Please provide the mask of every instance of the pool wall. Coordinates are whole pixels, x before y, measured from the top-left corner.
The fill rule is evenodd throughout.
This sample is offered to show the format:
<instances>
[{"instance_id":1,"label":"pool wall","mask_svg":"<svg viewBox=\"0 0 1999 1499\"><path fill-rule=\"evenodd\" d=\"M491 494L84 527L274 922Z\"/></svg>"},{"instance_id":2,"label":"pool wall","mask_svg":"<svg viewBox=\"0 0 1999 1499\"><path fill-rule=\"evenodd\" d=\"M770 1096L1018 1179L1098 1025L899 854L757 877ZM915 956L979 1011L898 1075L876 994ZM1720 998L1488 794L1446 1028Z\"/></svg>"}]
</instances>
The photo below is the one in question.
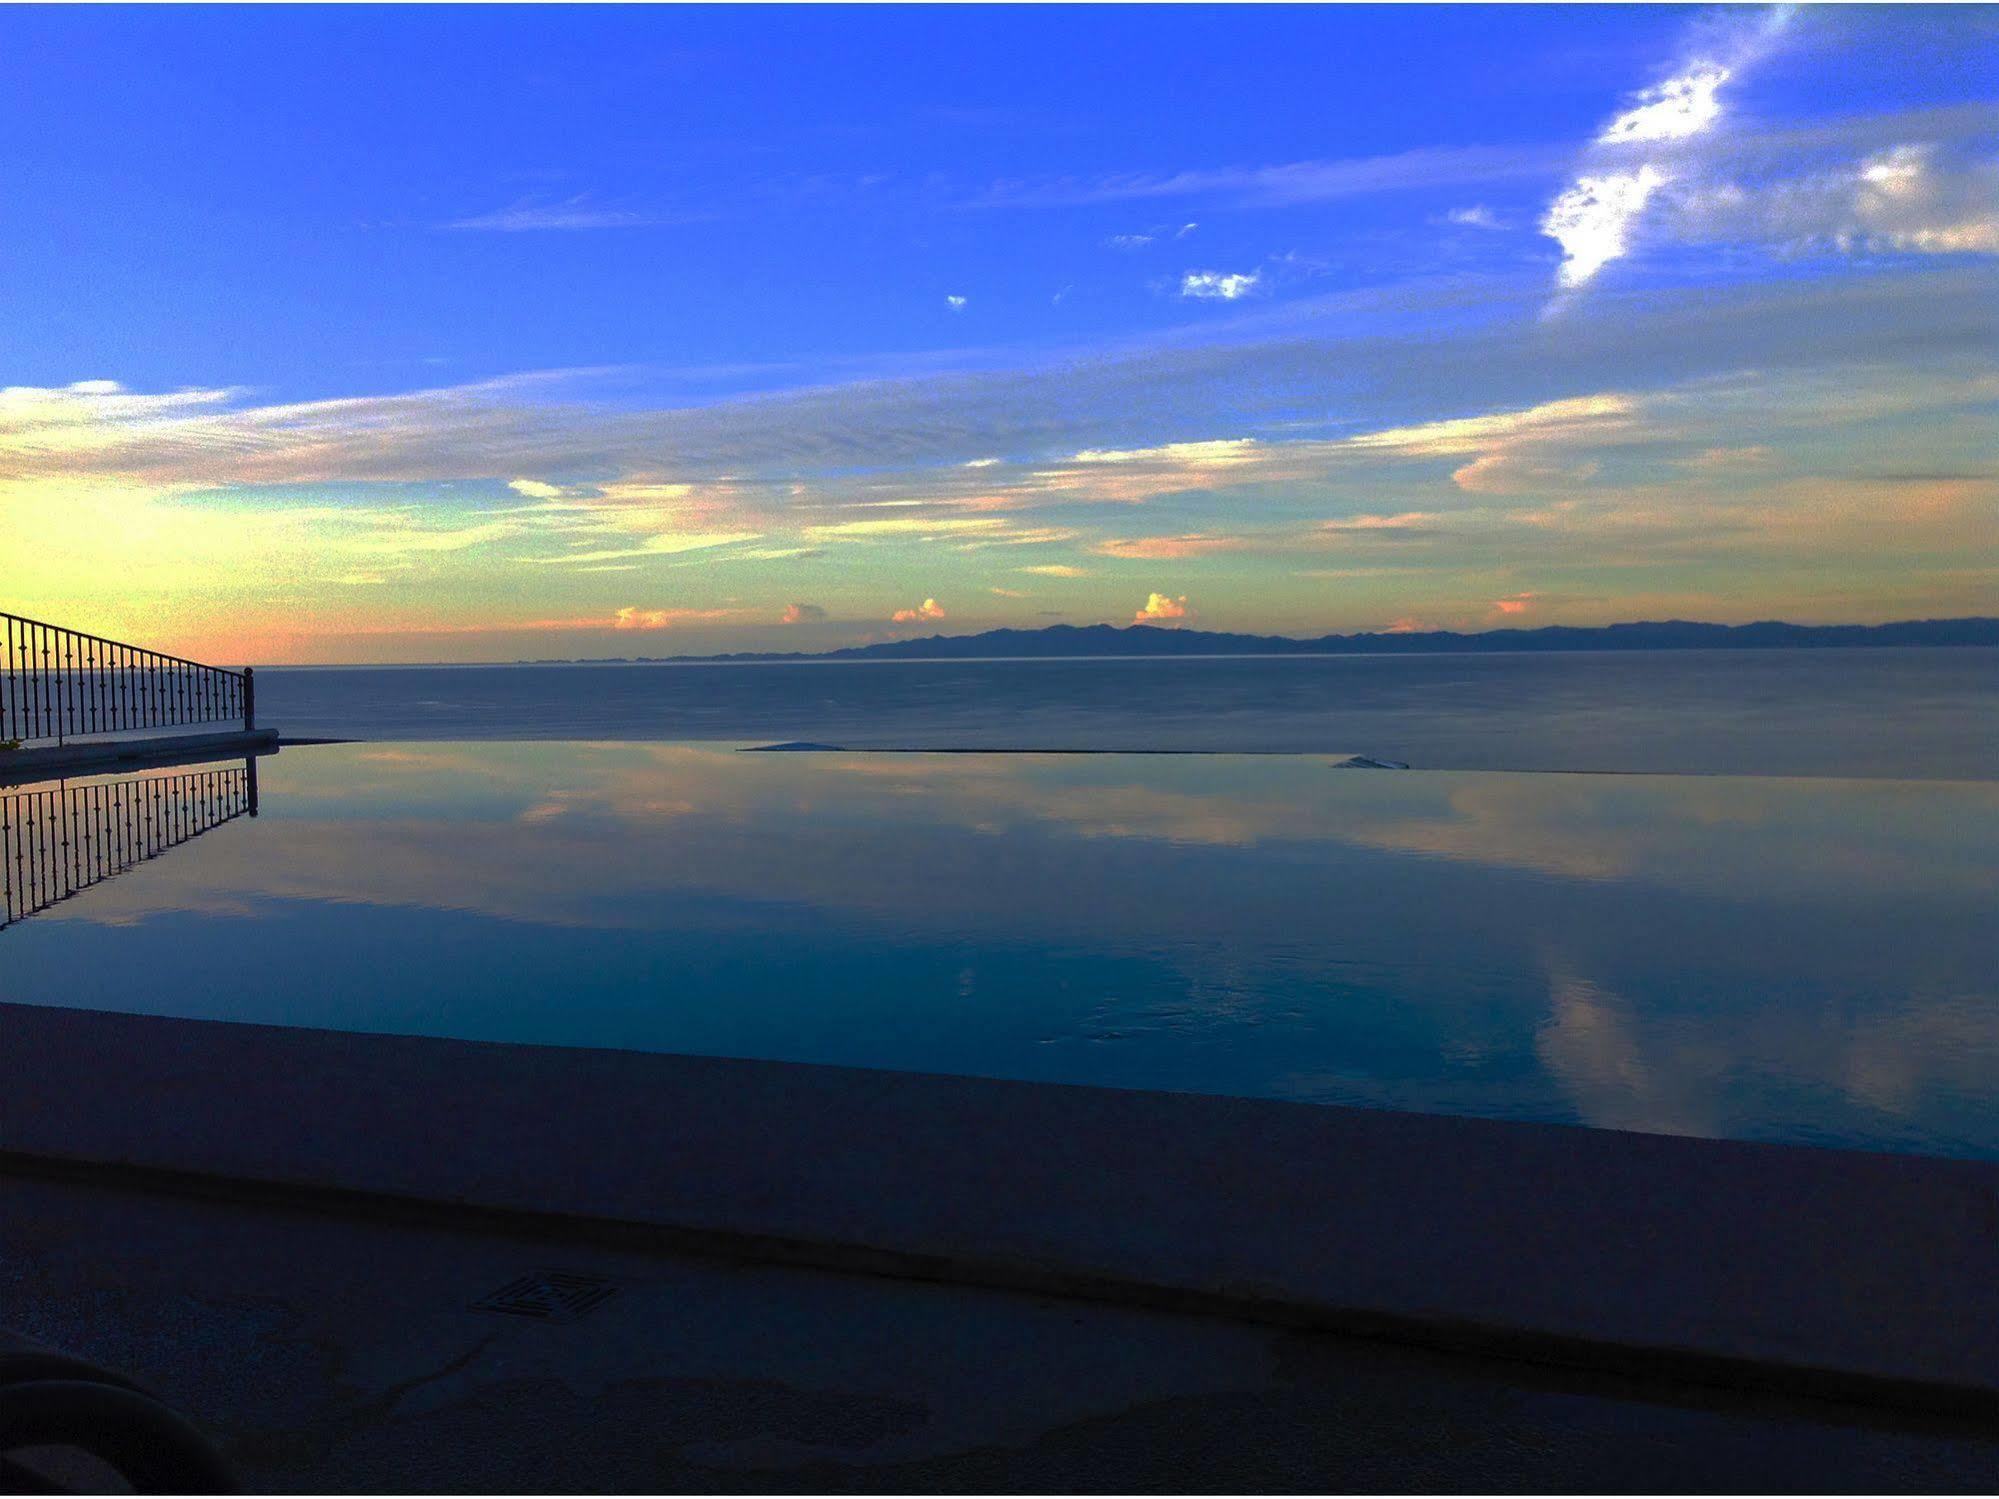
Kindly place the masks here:
<instances>
[{"instance_id":1,"label":"pool wall","mask_svg":"<svg viewBox=\"0 0 1999 1499\"><path fill-rule=\"evenodd\" d=\"M721 1254L1203 1311L1600 1369L1999 1417L1999 1165L1247 1100L708 1058L379 1036L0 1004L8 1041L0 1077L0 1148L10 1169L165 1179L202 1191L316 1200L338 1209L500 1216Z\"/></svg>"}]
</instances>

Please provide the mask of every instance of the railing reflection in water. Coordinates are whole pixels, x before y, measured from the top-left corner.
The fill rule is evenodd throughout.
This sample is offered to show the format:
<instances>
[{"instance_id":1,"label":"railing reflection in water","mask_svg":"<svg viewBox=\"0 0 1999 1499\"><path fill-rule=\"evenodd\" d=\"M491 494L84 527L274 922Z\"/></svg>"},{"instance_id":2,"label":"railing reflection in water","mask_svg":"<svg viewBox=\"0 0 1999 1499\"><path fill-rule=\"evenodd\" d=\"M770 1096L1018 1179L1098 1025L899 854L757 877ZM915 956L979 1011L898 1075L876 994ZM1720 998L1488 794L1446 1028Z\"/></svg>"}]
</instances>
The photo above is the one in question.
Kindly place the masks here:
<instances>
[{"instance_id":1,"label":"railing reflection in water","mask_svg":"<svg viewBox=\"0 0 1999 1499\"><path fill-rule=\"evenodd\" d=\"M239 765L209 766L147 774L116 781L89 781L0 792L0 931L238 817L258 813L257 762L250 756Z\"/></svg>"}]
</instances>

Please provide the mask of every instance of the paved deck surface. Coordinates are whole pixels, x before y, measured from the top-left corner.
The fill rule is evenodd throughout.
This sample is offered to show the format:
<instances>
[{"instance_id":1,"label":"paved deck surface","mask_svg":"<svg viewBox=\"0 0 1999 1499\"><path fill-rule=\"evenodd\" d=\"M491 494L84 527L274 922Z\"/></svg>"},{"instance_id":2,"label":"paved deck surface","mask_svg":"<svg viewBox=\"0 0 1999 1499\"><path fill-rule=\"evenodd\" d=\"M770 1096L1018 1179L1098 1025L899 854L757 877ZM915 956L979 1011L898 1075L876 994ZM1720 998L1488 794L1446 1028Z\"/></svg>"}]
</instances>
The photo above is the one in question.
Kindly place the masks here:
<instances>
[{"instance_id":1,"label":"paved deck surface","mask_svg":"<svg viewBox=\"0 0 1999 1499\"><path fill-rule=\"evenodd\" d=\"M0 753L0 785L20 784L42 779L140 770L224 758L264 755L277 752L280 740L278 730L228 730L194 729L161 734L114 736L78 739L64 745L39 744Z\"/></svg>"},{"instance_id":2,"label":"paved deck surface","mask_svg":"<svg viewBox=\"0 0 1999 1499\"><path fill-rule=\"evenodd\" d=\"M1589 1377L1248 1324L1053 1298L607 1248L599 1244L205 1199L91 1181L0 1176L0 1322L135 1375L211 1431L254 1491L899 1491L1010 1492L1383 1490L1989 1492L1999 1487L1999 1438L1965 1427L1846 1407ZM522 1275L552 1265L615 1277L619 1292L573 1324L542 1323L469 1310L470 1302Z\"/></svg>"},{"instance_id":3,"label":"paved deck surface","mask_svg":"<svg viewBox=\"0 0 1999 1499\"><path fill-rule=\"evenodd\" d=\"M628 1230L627 1241L1235 1316L1609 1369L1999 1414L1999 1165L1266 1102L687 1057L348 1034L0 1005L0 1150L16 1158L112 1163L296 1191L382 1196Z\"/></svg>"}]
</instances>

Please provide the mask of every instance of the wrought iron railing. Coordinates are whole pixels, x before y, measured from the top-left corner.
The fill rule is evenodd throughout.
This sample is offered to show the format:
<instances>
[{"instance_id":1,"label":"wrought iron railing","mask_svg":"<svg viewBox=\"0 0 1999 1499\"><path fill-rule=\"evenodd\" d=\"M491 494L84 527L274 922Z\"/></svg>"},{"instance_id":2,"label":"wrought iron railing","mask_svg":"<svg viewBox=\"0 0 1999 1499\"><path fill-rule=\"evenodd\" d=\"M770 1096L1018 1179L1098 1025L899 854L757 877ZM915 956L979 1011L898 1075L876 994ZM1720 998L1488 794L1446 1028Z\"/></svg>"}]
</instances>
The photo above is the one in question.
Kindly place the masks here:
<instances>
[{"instance_id":1,"label":"wrought iron railing","mask_svg":"<svg viewBox=\"0 0 1999 1499\"><path fill-rule=\"evenodd\" d=\"M5 655L0 662L0 742L66 739L158 728L240 721L246 731L254 728L254 676L252 670L233 671L1 612Z\"/></svg>"},{"instance_id":2,"label":"wrought iron railing","mask_svg":"<svg viewBox=\"0 0 1999 1499\"><path fill-rule=\"evenodd\" d=\"M0 793L0 930L238 817L258 813L257 767L253 756L242 763L144 775L116 781L88 781Z\"/></svg>"}]
</instances>

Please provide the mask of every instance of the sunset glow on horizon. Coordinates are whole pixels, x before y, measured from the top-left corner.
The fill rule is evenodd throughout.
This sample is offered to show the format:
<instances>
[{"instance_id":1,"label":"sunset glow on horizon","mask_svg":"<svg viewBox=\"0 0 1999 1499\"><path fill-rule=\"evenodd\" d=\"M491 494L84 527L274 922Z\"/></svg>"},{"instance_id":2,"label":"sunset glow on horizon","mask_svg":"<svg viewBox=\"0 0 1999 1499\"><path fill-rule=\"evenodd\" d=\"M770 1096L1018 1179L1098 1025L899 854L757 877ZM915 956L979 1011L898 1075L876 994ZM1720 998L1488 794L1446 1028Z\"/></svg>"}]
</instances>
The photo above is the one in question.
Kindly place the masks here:
<instances>
[{"instance_id":1,"label":"sunset glow on horizon","mask_svg":"<svg viewBox=\"0 0 1999 1499\"><path fill-rule=\"evenodd\" d=\"M1999 28L1989 7L1681 10L594 10L16 10L5 55L10 316L0 326L0 609L226 663L452 661L802 650L1056 622L1300 634L1687 619L1832 623L1999 613Z\"/></svg>"}]
</instances>

